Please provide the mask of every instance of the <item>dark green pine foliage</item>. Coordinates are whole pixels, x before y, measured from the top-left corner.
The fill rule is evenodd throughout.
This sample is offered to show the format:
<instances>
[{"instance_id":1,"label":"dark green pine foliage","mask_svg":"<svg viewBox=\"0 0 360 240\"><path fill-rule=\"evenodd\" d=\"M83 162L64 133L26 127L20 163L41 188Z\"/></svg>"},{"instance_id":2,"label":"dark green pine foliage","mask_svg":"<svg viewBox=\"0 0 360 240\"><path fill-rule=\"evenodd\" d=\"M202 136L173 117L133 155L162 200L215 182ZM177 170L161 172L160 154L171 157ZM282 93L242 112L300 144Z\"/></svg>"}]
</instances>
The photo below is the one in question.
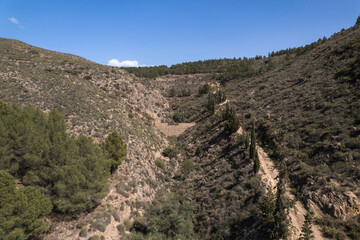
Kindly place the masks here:
<instances>
[{"instance_id":1,"label":"dark green pine foliage","mask_svg":"<svg viewBox=\"0 0 360 240\"><path fill-rule=\"evenodd\" d=\"M199 87L198 91L199 95L207 94L209 93L211 88L209 84L205 84L205 85Z\"/></svg>"},{"instance_id":2,"label":"dark green pine foliage","mask_svg":"<svg viewBox=\"0 0 360 240\"><path fill-rule=\"evenodd\" d=\"M211 94L209 94L208 97L207 110L212 114L216 113L215 112L215 108L216 110L215 106L216 104L214 96Z\"/></svg>"},{"instance_id":3,"label":"dark green pine foliage","mask_svg":"<svg viewBox=\"0 0 360 240\"><path fill-rule=\"evenodd\" d=\"M274 214L276 207L276 200L275 195L272 190L270 186L269 186L262 202L260 205L261 216L262 230L263 230L265 234L267 239L273 239L274 237L274 231L275 221Z\"/></svg>"},{"instance_id":4,"label":"dark green pine foliage","mask_svg":"<svg viewBox=\"0 0 360 240\"><path fill-rule=\"evenodd\" d=\"M260 163L259 158L256 147L256 143L255 126L255 122L253 122L252 127L251 136L250 153L250 158L254 161L253 170L255 174L258 173L258 172L260 168Z\"/></svg>"},{"instance_id":5,"label":"dark green pine foliage","mask_svg":"<svg viewBox=\"0 0 360 240\"><path fill-rule=\"evenodd\" d=\"M235 132L239 129L240 125L240 122L235 113L235 112L229 104L227 102L225 111L223 115L224 119L226 122L225 128L227 131L227 132L231 134Z\"/></svg>"},{"instance_id":6,"label":"dark green pine foliage","mask_svg":"<svg viewBox=\"0 0 360 240\"><path fill-rule=\"evenodd\" d=\"M79 212L89 210L97 205L106 194L108 190L108 185L107 181L110 171L110 164L103 151L92 139L83 136L76 138L66 133L66 125L63 117L61 113L55 109L50 111L48 117L40 110L30 106L23 109L16 105L12 105L8 106L2 103L0 105L0 170L4 170L23 182L24 186L32 186L49 196L54 206L54 212L65 214L69 216L73 216Z\"/></svg>"},{"instance_id":7,"label":"dark green pine foliage","mask_svg":"<svg viewBox=\"0 0 360 240\"><path fill-rule=\"evenodd\" d=\"M40 239L40 235L46 232L48 228L47 224L43 219L43 217L49 215L52 209L52 205L50 199L35 188L30 186L23 187L18 189L14 179L11 175L0 169L0 239L24 239L33 238Z\"/></svg>"},{"instance_id":8,"label":"dark green pine foliage","mask_svg":"<svg viewBox=\"0 0 360 240\"><path fill-rule=\"evenodd\" d=\"M230 107L230 106L228 102L226 105L225 111L223 115L224 120L227 120L231 118L234 113L233 109Z\"/></svg>"},{"instance_id":9,"label":"dark green pine foliage","mask_svg":"<svg viewBox=\"0 0 360 240\"><path fill-rule=\"evenodd\" d=\"M227 98L225 93L219 89L214 95L216 105L217 104L219 104L225 102Z\"/></svg>"},{"instance_id":10,"label":"dark green pine foliage","mask_svg":"<svg viewBox=\"0 0 360 240\"><path fill-rule=\"evenodd\" d=\"M250 142L249 138L249 134L246 132L245 137L245 148L248 149L249 147Z\"/></svg>"},{"instance_id":11,"label":"dark green pine foliage","mask_svg":"<svg viewBox=\"0 0 360 240\"><path fill-rule=\"evenodd\" d=\"M305 219L304 223L302 227L302 233L300 239L301 240L308 240L315 239L314 235L313 234L312 228L313 218L311 214L312 213L307 212L304 217L305 217Z\"/></svg>"},{"instance_id":12,"label":"dark green pine foliage","mask_svg":"<svg viewBox=\"0 0 360 240\"><path fill-rule=\"evenodd\" d=\"M257 150L255 153L255 157L253 166L253 170L255 174L259 172L260 168L260 163L259 158Z\"/></svg>"},{"instance_id":13,"label":"dark green pine foliage","mask_svg":"<svg viewBox=\"0 0 360 240\"><path fill-rule=\"evenodd\" d=\"M251 136L250 151L250 158L253 159L255 158L256 147L256 143L255 128L255 124L253 121L252 125Z\"/></svg>"},{"instance_id":14,"label":"dark green pine foliage","mask_svg":"<svg viewBox=\"0 0 360 240\"><path fill-rule=\"evenodd\" d=\"M193 223L194 215L194 206L189 202L185 196L178 194L169 194L165 200L155 204L151 205L145 213L143 218L141 217L136 218L131 229L133 230L131 235L125 237L126 240L146 240L165 239L169 240L174 239L180 239L195 240L199 238L195 232Z\"/></svg>"},{"instance_id":15,"label":"dark green pine foliage","mask_svg":"<svg viewBox=\"0 0 360 240\"><path fill-rule=\"evenodd\" d=\"M175 88L171 88L170 91L169 96L171 97L175 97L176 96L176 92Z\"/></svg>"},{"instance_id":16,"label":"dark green pine foliage","mask_svg":"<svg viewBox=\"0 0 360 240\"><path fill-rule=\"evenodd\" d=\"M123 141L121 137L117 132L113 132L106 138L102 145L102 147L107 154L110 160L111 164L111 172L113 173L116 169L122 162L124 158L127 154L127 147L125 143Z\"/></svg>"},{"instance_id":17,"label":"dark green pine foliage","mask_svg":"<svg viewBox=\"0 0 360 240\"><path fill-rule=\"evenodd\" d=\"M285 195L286 189L286 170L284 164L282 164L279 175L279 180L277 185L276 202L276 206L274 214L274 221L275 219L274 228L274 238L277 239L286 239L290 234L290 229L289 231L290 226L289 213L289 209L290 205L289 200Z\"/></svg>"}]
</instances>

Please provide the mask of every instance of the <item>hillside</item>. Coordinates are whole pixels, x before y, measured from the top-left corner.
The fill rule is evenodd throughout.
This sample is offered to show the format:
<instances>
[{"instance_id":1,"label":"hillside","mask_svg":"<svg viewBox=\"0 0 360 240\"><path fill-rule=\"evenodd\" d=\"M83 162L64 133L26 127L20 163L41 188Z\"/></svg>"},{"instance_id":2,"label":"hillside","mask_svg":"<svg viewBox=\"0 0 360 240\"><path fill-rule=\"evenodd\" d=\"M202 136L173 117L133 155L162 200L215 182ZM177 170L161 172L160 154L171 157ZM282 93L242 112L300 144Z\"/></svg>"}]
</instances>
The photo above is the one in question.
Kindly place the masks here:
<instances>
[{"instance_id":1,"label":"hillside","mask_svg":"<svg viewBox=\"0 0 360 240\"><path fill-rule=\"evenodd\" d=\"M278 239L283 238L296 239L300 236L306 213L311 213L315 219L312 228L317 239L360 239L360 180L359 164L360 160L360 22L355 26L303 47L274 52L267 57L259 56L249 59L229 59L211 60L160 67L124 69L100 65L76 56L40 49L15 40L0 39L0 100L7 104L33 105L48 115L54 107L65 116L69 134L91 136L100 144L111 132L118 132L128 147L126 159L109 179L109 191L97 207L81 213L74 219L54 214L46 220L52 225L44 239L117 239L121 237L127 239ZM260 169L255 169L256 156L260 163Z\"/></svg>"},{"instance_id":2,"label":"hillside","mask_svg":"<svg viewBox=\"0 0 360 240\"><path fill-rule=\"evenodd\" d=\"M151 83L164 91L163 95L168 96L172 109L184 116L181 121L197 121L197 129L206 128L204 132L190 131L182 138L193 150L200 146L204 153L193 154L188 150L197 170L194 176L202 176L206 165L212 168L223 159L233 162L232 152L237 150L241 145L236 138L231 140L223 136L215 138L221 132L222 121L218 122L205 114L209 96L198 94L198 89L206 83L212 86L212 91L218 88L225 92L245 131L250 131L251 122L255 121L258 138L278 168L283 162L288 173L290 190L304 205L310 211L314 212L318 223L327 237L338 239L358 239L359 229L358 218L360 206L359 197L359 158L360 148L359 131L360 97L359 84L360 28L359 24L335 34L329 39L313 46L300 53L296 49L277 54L270 58L254 59L254 69L260 69L271 62L273 66L266 71L247 76L224 80L213 73L174 75L160 76ZM207 190L211 190L212 186L222 186L219 182L209 180ZM206 171L205 175L217 170L222 171L228 168L224 162L220 168ZM189 96L181 96L182 89L190 89L193 94ZM220 204L211 212L224 211L225 207ZM234 170L228 171L233 174L240 169L237 165ZM201 184L194 179L188 185ZM170 94L172 88L176 89L179 94ZM220 115L224 107L217 107ZM236 154L239 159L244 150ZM225 173L217 173L225 178ZM200 199L201 205L206 200ZM226 190L232 192L232 187L228 190L225 186ZM228 148L230 152L223 153ZM219 199L219 196L209 198ZM212 228L218 224L212 223ZM217 218L216 223L222 222ZM204 192L204 185L200 190Z\"/></svg>"},{"instance_id":3,"label":"hillside","mask_svg":"<svg viewBox=\"0 0 360 240\"><path fill-rule=\"evenodd\" d=\"M97 142L102 142L108 134L114 131L118 132L124 140L128 147L128 154L124 162L112 176L110 180L110 191L95 211L89 216L84 215L80 220L57 224L55 218L52 226L53 232L47 239L73 239L81 230L76 228L77 222L82 221L81 228L90 229L91 222L101 213L104 207L116 209L116 219L112 218L111 226L108 227L105 233L109 238L118 236L116 228L118 224L133 216L136 211L141 211L141 204L136 208L131 204L151 201L158 190L164 187L164 175L154 169L154 159L161 157L160 151L167 145L167 140L163 134L154 129L154 121L149 114L161 117L165 119L168 114L166 108L167 101L159 94L157 90L151 89L132 76L120 69L99 65L76 56L54 52L31 46L15 40L0 39L0 100L8 104L16 103L22 106L31 105L39 108L47 113L54 108L58 109L65 117L68 128L68 132L77 136L82 135L93 137ZM99 230L94 229L87 234L88 238ZM120 190L120 186L125 187L126 191Z\"/></svg>"}]
</instances>

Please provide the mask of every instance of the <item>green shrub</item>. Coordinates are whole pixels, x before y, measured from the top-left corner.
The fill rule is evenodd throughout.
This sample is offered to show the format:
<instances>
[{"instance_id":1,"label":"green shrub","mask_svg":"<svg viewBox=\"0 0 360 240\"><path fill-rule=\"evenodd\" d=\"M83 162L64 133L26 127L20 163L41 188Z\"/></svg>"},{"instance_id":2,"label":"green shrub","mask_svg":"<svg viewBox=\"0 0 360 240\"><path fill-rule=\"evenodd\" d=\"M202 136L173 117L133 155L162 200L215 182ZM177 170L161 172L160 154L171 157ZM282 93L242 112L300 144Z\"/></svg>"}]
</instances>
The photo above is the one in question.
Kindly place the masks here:
<instances>
[{"instance_id":1,"label":"green shrub","mask_svg":"<svg viewBox=\"0 0 360 240\"><path fill-rule=\"evenodd\" d=\"M124 224L120 223L122 224L117 225L117 230L118 230L120 234L124 234L125 232L125 228Z\"/></svg>"},{"instance_id":2,"label":"green shrub","mask_svg":"<svg viewBox=\"0 0 360 240\"><path fill-rule=\"evenodd\" d=\"M96 220L91 223L91 228L97 230L101 232L105 232L106 228L105 224L100 221Z\"/></svg>"},{"instance_id":3,"label":"green shrub","mask_svg":"<svg viewBox=\"0 0 360 240\"><path fill-rule=\"evenodd\" d=\"M177 150L173 148L168 148L170 147L166 148L165 148L162 153L163 156L168 157L171 159L176 158L178 154Z\"/></svg>"},{"instance_id":4,"label":"green shrub","mask_svg":"<svg viewBox=\"0 0 360 240\"><path fill-rule=\"evenodd\" d=\"M126 230L129 230L131 228L132 224L130 220L128 219L124 221L124 225Z\"/></svg>"},{"instance_id":5,"label":"green shrub","mask_svg":"<svg viewBox=\"0 0 360 240\"><path fill-rule=\"evenodd\" d=\"M129 194L127 192L131 191L131 188L124 183L121 182L119 183L115 186L116 188L117 193L121 194L122 195L127 198L128 196L129 198Z\"/></svg>"},{"instance_id":6,"label":"green shrub","mask_svg":"<svg viewBox=\"0 0 360 240\"><path fill-rule=\"evenodd\" d=\"M159 204L152 205L146 212L143 218L137 218L134 222L135 227L132 228L136 231L126 239L133 239L131 240L140 239L185 239L194 240L199 238L194 231L193 221L193 208L191 203L183 196L174 194L170 194L166 199Z\"/></svg>"},{"instance_id":7,"label":"green shrub","mask_svg":"<svg viewBox=\"0 0 360 240\"><path fill-rule=\"evenodd\" d=\"M169 96L171 97L175 97L176 96L176 92L175 88L171 88L170 91Z\"/></svg>"},{"instance_id":8,"label":"green shrub","mask_svg":"<svg viewBox=\"0 0 360 240\"><path fill-rule=\"evenodd\" d=\"M211 88L209 84L205 84L205 85L199 87L198 91L199 95L207 94L209 93Z\"/></svg>"},{"instance_id":9,"label":"green shrub","mask_svg":"<svg viewBox=\"0 0 360 240\"><path fill-rule=\"evenodd\" d=\"M160 159L156 159L155 161L155 165L160 168L164 170L165 168L164 162Z\"/></svg>"},{"instance_id":10,"label":"green shrub","mask_svg":"<svg viewBox=\"0 0 360 240\"><path fill-rule=\"evenodd\" d=\"M87 228L85 227L83 227L80 232L79 235L79 237L84 237L84 239L87 235Z\"/></svg>"},{"instance_id":11,"label":"green shrub","mask_svg":"<svg viewBox=\"0 0 360 240\"><path fill-rule=\"evenodd\" d=\"M124 158L127 154L127 147L120 136L117 132L113 132L106 138L102 145L102 147L107 154L110 160L111 164L111 172L113 172L116 170L117 166L121 164Z\"/></svg>"},{"instance_id":12,"label":"green shrub","mask_svg":"<svg viewBox=\"0 0 360 240\"><path fill-rule=\"evenodd\" d=\"M190 159L186 159L186 161L185 159L182 165L184 173L187 174L191 172L194 168L194 164L193 163Z\"/></svg>"},{"instance_id":13,"label":"green shrub","mask_svg":"<svg viewBox=\"0 0 360 240\"><path fill-rule=\"evenodd\" d=\"M90 240L100 240L100 236L96 235L94 236L93 236L87 239Z\"/></svg>"}]
</instances>

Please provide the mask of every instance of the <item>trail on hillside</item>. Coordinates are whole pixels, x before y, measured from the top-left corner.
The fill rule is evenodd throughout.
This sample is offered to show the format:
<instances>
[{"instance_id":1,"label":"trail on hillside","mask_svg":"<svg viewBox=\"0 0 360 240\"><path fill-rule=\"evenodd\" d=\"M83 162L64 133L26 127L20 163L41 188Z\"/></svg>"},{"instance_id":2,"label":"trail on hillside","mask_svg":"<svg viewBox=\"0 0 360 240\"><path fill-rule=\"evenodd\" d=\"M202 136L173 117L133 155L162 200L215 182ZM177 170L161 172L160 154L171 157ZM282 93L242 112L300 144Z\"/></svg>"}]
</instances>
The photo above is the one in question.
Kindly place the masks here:
<instances>
[{"instance_id":1,"label":"trail on hillside","mask_svg":"<svg viewBox=\"0 0 360 240\"><path fill-rule=\"evenodd\" d=\"M258 146L257 149L260 162L260 172L262 181L268 186L270 186L276 192L276 186L278 182L278 171L275 167L273 161L269 158L267 154L262 148ZM289 216L291 220L292 226L291 232L292 232L290 239L295 240L299 239L301 233L301 229L304 222L304 216L307 212L304 206L300 201L296 200L294 208L290 209ZM327 239L322 234L319 227L313 223L312 228L314 236L316 240L323 240ZM292 200L296 199L294 195L291 193L289 188L287 187L286 191L286 195Z\"/></svg>"}]
</instances>

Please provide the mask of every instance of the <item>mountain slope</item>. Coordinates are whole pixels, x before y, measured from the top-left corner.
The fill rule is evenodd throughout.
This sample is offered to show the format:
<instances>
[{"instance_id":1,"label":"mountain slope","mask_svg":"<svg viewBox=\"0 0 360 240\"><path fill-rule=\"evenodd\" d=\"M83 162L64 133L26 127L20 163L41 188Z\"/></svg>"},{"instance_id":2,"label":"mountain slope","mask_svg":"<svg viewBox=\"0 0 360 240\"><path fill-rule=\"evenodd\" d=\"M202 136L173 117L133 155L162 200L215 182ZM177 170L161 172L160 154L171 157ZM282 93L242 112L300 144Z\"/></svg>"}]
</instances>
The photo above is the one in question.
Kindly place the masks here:
<instances>
[{"instance_id":1,"label":"mountain slope","mask_svg":"<svg viewBox=\"0 0 360 240\"><path fill-rule=\"evenodd\" d=\"M128 154L124 162L113 175L110 181L110 192L99 207L88 218L85 214L78 222L82 222L81 227L89 230L88 237L100 231L96 230L90 231L92 221L104 207L110 204L106 209L115 209L115 216L121 216L112 219L110 226L106 228L105 233L109 237L117 238L118 234L116 227L119 223L125 221L137 211L141 211L141 204L138 210L132 206L131 202L146 202L151 201L158 190L163 188L164 178L154 168L154 159L160 157L161 150L167 143L165 136L155 129L153 121L149 114L159 115L165 119L167 115L166 106L167 102L156 90L150 89L136 78L128 74L124 70L100 65L73 55L54 52L34 47L15 40L0 39L0 99L8 104L17 103L23 106L30 104L40 108L47 113L49 109L56 108L65 116L70 134L92 136L100 143L110 132L118 131L128 146ZM55 225L53 232L48 239L73 239L81 230L74 228L76 221ZM126 191L120 190L120 185L125 187Z\"/></svg>"},{"instance_id":2,"label":"mountain slope","mask_svg":"<svg viewBox=\"0 0 360 240\"><path fill-rule=\"evenodd\" d=\"M261 149L265 150L280 173L279 178L272 177L271 181L277 189L284 190L302 205L301 212L310 211L314 213L317 224L326 237L338 239L355 239L360 237L360 225L358 217L360 213L360 169L360 85L359 81L360 59L360 27L359 24L335 34L329 40L322 40L303 48L281 51L264 58L204 61L177 65L174 72L182 75L166 75L152 72L156 67L149 70L153 79L136 77L125 70L96 64L76 56L44 50L14 40L0 39L0 100L7 103L32 104L46 112L52 108L57 108L64 114L71 134L93 136L99 143L111 132L118 131L128 145L128 157L110 179L110 192L92 213L83 213L77 220L65 221L53 221L52 230L46 239L85 239L96 235L114 239L131 231L136 231L135 238L146 239L151 223L159 219L144 219L140 217L147 210L162 209L159 200L170 191L179 193L194 205L193 227L201 239L265 239L270 237L269 230L265 228L262 204L266 202L268 182L264 178L265 166L255 174L246 139L254 121L258 140L261 163L264 164L264 154ZM214 104L214 111L209 111L209 103L215 93L225 100L224 92L244 131L229 132L225 114L226 103ZM172 137L167 138L154 125L162 120L172 124L176 122L192 122L191 127L176 139ZM291 220L298 230L302 221L301 217ZM169 143L181 153L177 157L174 150L169 148L160 154ZM298 214L288 200L291 217ZM199 90L209 84L209 95ZM140 77L142 69L133 70ZM145 207L153 201L153 208ZM135 223L130 229L130 220Z\"/></svg>"},{"instance_id":3,"label":"mountain slope","mask_svg":"<svg viewBox=\"0 0 360 240\"><path fill-rule=\"evenodd\" d=\"M258 137L278 168L284 162L289 176L289 186L292 193L303 203L307 210L314 212L318 222L327 237L342 239L359 237L360 225L357 218L360 212L359 172L360 140L360 88L359 66L360 52L360 25L359 24L335 34L329 39L299 50L285 51L270 58L254 60L255 72L271 63L272 67L249 76L245 76L234 79L218 79L210 69L210 73L175 75L169 75L156 78L150 83L162 90L163 95L168 97L172 109L184 116L194 116L183 120L194 119L197 123L197 129L203 127L208 130L196 135L197 131L187 132L184 138L187 143L197 146L205 144L204 151L206 156L190 155L200 172L196 171L194 175L202 176L202 164L209 160L219 158L231 159L230 154L216 156L216 153L228 148L221 138L209 143L216 135L209 127L218 120L206 119L207 95L197 95L197 89L207 83L213 87L212 91L218 87L226 94L237 114L244 129L249 130L252 121L255 120ZM210 216L223 209L223 205L217 205L202 217L208 221ZM181 93L183 89L190 89L192 93L189 97L170 94L173 88ZM222 128L220 123L212 129ZM208 149L218 149L210 154ZM209 183L208 190L214 185ZM218 226L213 222L210 227ZM218 173L221 177L226 173ZM198 181L192 180L193 185ZM206 136L203 141L201 136Z\"/></svg>"}]
</instances>

